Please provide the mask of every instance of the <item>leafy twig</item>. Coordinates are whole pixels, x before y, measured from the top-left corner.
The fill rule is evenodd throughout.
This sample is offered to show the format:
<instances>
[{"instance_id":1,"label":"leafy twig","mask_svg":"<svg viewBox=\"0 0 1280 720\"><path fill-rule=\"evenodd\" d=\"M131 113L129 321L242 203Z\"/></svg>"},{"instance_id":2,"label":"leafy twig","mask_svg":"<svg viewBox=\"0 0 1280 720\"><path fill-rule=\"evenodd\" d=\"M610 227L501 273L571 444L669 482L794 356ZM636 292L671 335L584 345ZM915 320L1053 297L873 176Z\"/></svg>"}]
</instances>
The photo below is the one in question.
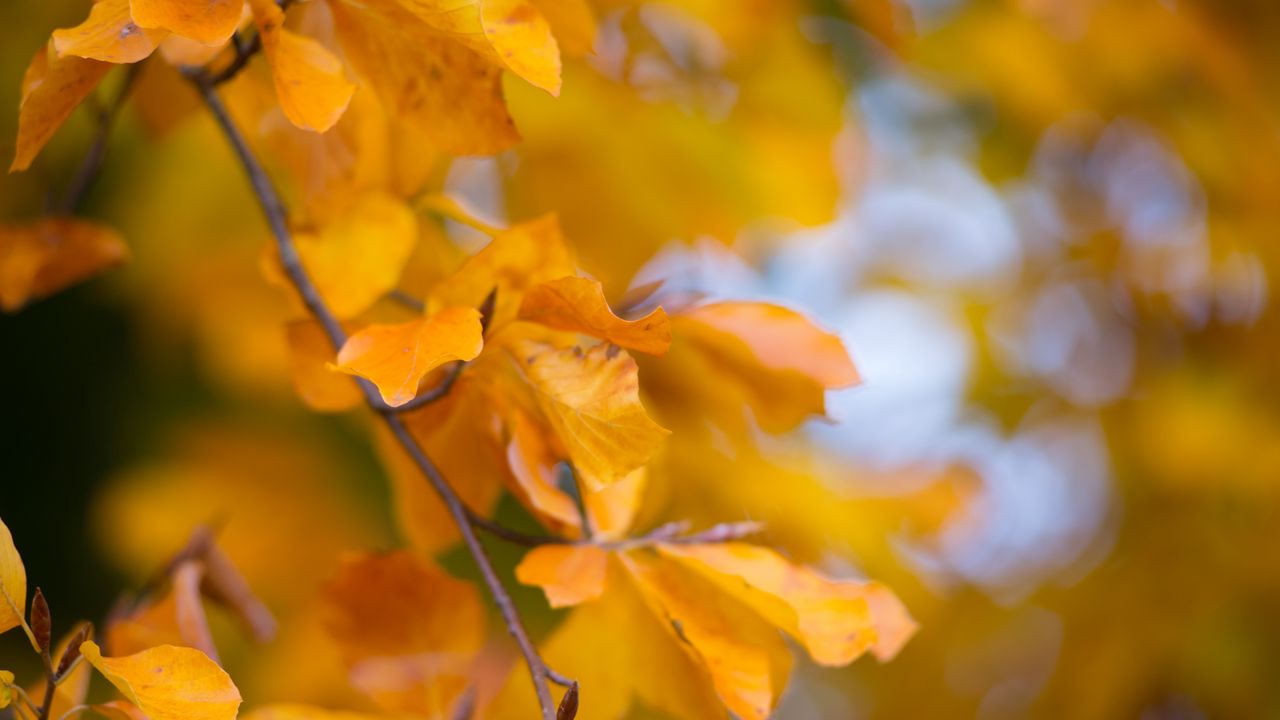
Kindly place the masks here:
<instances>
[{"instance_id":1,"label":"leafy twig","mask_svg":"<svg viewBox=\"0 0 1280 720\"><path fill-rule=\"evenodd\" d=\"M549 669L539 655L523 624L512 599L499 578L471 522L471 514L396 414L386 412L374 386L360 378L359 384L370 407L379 412L399 442L409 454L447 508L501 613L529 668L544 720L554 720L557 711L548 686ZM209 78L196 73L193 78L206 104L239 158L265 214L274 237L282 266L309 311L321 325L336 351L345 344L346 336L340 324L330 311L303 268L287 222L286 211L271 182L227 112Z\"/></svg>"},{"instance_id":2,"label":"leafy twig","mask_svg":"<svg viewBox=\"0 0 1280 720\"><path fill-rule=\"evenodd\" d=\"M84 199L98 177L105 160L109 135L119 114L123 107L145 61L140 61L129 66L124 79L111 103L99 111L96 131L93 142L71 182L58 209L62 214L70 214Z\"/></svg>"}]
</instances>

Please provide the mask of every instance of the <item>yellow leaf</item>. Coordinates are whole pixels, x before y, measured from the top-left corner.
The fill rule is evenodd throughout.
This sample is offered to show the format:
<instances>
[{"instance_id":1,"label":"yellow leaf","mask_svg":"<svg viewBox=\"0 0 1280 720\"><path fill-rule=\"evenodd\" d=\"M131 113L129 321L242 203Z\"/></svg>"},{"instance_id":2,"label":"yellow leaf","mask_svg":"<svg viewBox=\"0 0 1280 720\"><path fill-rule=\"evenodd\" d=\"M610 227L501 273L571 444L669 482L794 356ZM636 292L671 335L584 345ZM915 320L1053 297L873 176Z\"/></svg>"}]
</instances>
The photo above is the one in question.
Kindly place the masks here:
<instances>
[{"instance_id":1,"label":"yellow leaf","mask_svg":"<svg viewBox=\"0 0 1280 720\"><path fill-rule=\"evenodd\" d=\"M14 681L14 676L12 672L0 670L0 709L7 708L11 703L14 696L11 687Z\"/></svg>"},{"instance_id":2,"label":"yellow leaf","mask_svg":"<svg viewBox=\"0 0 1280 720\"><path fill-rule=\"evenodd\" d=\"M561 81L559 49L548 22L530 0L400 0L402 5L428 26L457 40L496 65L505 67L535 86L545 90L554 96L559 94Z\"/></svg>"},{"instance_id":3,"label":"yellow leaf","mask_svg":"<svg viewBox=\"0 0 1280 720\"><path fill-rule=\"evenodd\" d=\"M138 26L144 28L161 28L207 45L219 44L226 41L237 28L243 11L244 0L131 0L131 15Z\"/></svg>"},{"instance_id":4,"label":"yellow leaf","mask_svg":"<svg viewBox=\"0 0 1280 720\"><path fill-rule=\"evenodd\" d=\"M30 300L47 296L88 278L127 259L129 250L115 231L100 224L68 218L47 218L30 225L0 229L0 309L14 311Z\"/></svg>"},{"instance_id":5,"label":"yellow leaf","mask_svg":"<svg viewBox=\"0 0 1280 720\"><path fill-rule=\"evenodd\" d=\"M27 580L24 566L7 525L0 519L0 633L22 625L25 614L27 591Z\"/></svg>"},{"instance_id":6,"label":"yellow leaf","mask_svg":"<svg viewBox=\"0 0 1280 720\"><path fill-rule=\"evenodd\" d=\"M356 407L363 402L363 396L359 388L351 378L328 367L335 357L335 353L328 337L319 323L313 320L301 320L289 323L286 327L286 334L289 351L289 362L293 384L296 391L309 408L322 412L340 412Z\"/></svg>"},{"instance_id":7,"label":"yellow leaf","mask_svg":"<svg viewBox=\"0 0 1280 720\"><path fill-rule=\"evenodd\" d=\"M36 53L27 69L23 79L15 157L12 162L10 172L26 170L40 151L77 106L88 96L111 68L111 64L72 56L58 58L51 39L47 46Z\"/></svg>"},{"instance_id":8,"label":"yellow leaf","mask_svg":"<svg viewBox=\"0 0 1280 720\"><path fill-rule=\"evenodd\" d=\"M348 60L379 97L390 113L414 126L441 149L454 154L496 154L520 140L503 99L500 70L456 40L430 28L391 0L336 0L329 4L334 16L336 33Z\"/></svg>"},{"instance_id":9,"label":"yellow leaf","mask_svg":"<svg viewBox=\"0 0 1280 720\"><path fill-rule=\"evenodd\" d=\"M771 713L786 684L791 668L791 657L779 634L737 600L717 591L711 583L688 570L655 557L645 551L620 553L620 558L655 613L663 620L683 649L705 666L717 693L727 708L744 720L765 720Z\"/></svg>"},{"instance_id":10,"label":"yellow leaf","mask_svg":"<svg viewBox=\"0 0 1280 720\"><path fill-rule=\"evenodd\" d=\"M573 537L581 534L581 520L579 511L573 499L558 487L556 475L559 460L552 451L542 428L524 411L517 408L508 412L507 423L509 437L506 454L509 468L516 483L514 490L519 497L550 526L558 532Z\"/></svg>"},{"instance_id":11,"label":"yellow leaf","mask_svg":"<svg viewBox=\"0 0 1280 720\"><path fill-rule=\"evenodd\" d=\"M339 352L337 369L373 381L387 405L398 406L407 403L417 395L419 384L426 374L448 362L473 360L482 351L483 342L479 311L469 308L449 308L430 316L398 325L371 325L350 337Z\"/></svg>"},{"instance_id":12,"label":"yellow leaf","mask_svg":"<svg viewBox=\"0 0 1280 720\"><path fill-rule=\"evenodd\" d=\"M797 372L811 378L826 388L848 387L859 381L858 373L839 338L819 328L801 313L781 306L758 302L717 302L695 307L680 313L683 317L740 339L762 365L774 370Z\"/></svg>"},{"instance_id":13,"label":"yellow leaf","mask_svg":"<svg viewBox=\"0 0 1280 720\"><path fill-rule=\"evenodd\" d=\"M192 67L204 65L212 61L224 48L226 44L209 45L178 35L168 34L159 43L158 48L163 59L171 65Z\"/></svg>"},{"instance_id":14,"label":"yellow leaf","mask_svg":"<svg viewBox=\"0 0 1280 720\"><path fill-rule=\"evenodd\" d=\"M328 611L327 628L340 649L354 684L386 711L414 713L432 717L449 716L445 712L466 686L469 666L484 641L484 614L476 589L470 584L456 579L426 561L404 551L381 555L358 555L345 558L337 577L324 591Z\"/></svg>"},{"instance_id":15,"label":"yellow leaf","mask_svg":"<svg viewBox=\"0 0 1280 720\"><path fill-rule=\"evenodd\" d=\"M515 319L525 292L535 284L575 273L576 265L555 215L547 215L514 226L497 234L489 244L470 258L452 275L435 288L431 297L432 305L442 307L457 305L478 307L490 292L496 290L496 303L489 329L491 335Z\"/></svg>"},{"instance_id":16,"label":"yellow leaf","mask_svg":"<svg viewBox=\"0 0 1280 720\"><path fill-rule=\"evenodd\" d=\"M654 355L662 355L669 349L671 341L670 322L662 308L657 308L644 317L633 321L626 321L616 316L608 306L602 286L598 281L585 278L570 276L532 286L525 295L519 310L519 319L538 323L548 327L590 335L622 347Z\"/></svg>"},{"instance_id":17,"label":"yellow leaf","mask_svg":"<svg viewBox=\"0 0 1280 720\"><path fill-rule=\"evenodd\" d=\"M373 192L361 195L356 201L324 226L319 235L301 234L295 239L304 267L334 314L340 318L352 317L364 311L395 287L417 240L418 226L416 217L405 203L387 194Z\"/></svg>"},{"instance_id":18,"label":"yellow leaf","mask_svg":"<svg viewBox=\"0 0 1280 720\"><path fill-rule=\"evenodd\" d=\"M517 360L535 391L539 405L556 432L580 477L589 489L597 491L621 480L646 464L658 449L668 432L651 420L640 401L638 373L635 361L616 345L600 344L587 351L574 347L562 350L542 343L522 341L515 348Z\"/></svg>"},{"instance_id":19,"label":"yellow leaf","mask_svg":"<svg viewBox=\"0 0 1280 720\"><path fill-rule=\"evenodd\" d=\"M134 21L130 13L130 0L101 0L92 6L88 18L80 25L73 28L55 30L52 35L53 43L59 55L71 55L117 64L137 62L151 55L166 34L162 31L141 29Z\"/></svg>"},{"instance_id":20,"label":"yellow leaf","mask_svg":"<svg viewBox=\"0 0 1280 720\"><path fill-rule=\"evenodd\" d=\"M626 535L639 508L647 482L648 471L646 467L641 467L615 483L599 490L583 489L583 500L595 537L608 540L621 538Z\"/></svg>"},{"instance_id":21,"label":"yellow leaf","mask_svg":"<svg viewBox=\"0 0 1280 720\"><path fill-rule=\"evenodd\" d=\"M256 708L243 716L243 720L379 720L382 716L335 710L331 710L299 704L284 703L270 705Z\"/></svg>"},{"instance_id":22,"label":"yellow leaf","mask_svg":"<svg viewBox=\"0 0 1280 720\"><path fill-rule=\"evenodd\" d=\"M163 645L132 655L117 658L103 657L98 646L91 641L81 644L81 654L130 701L136 705L152 720L234 720L241 701L240 693L226 672L204 654L195 649Z\"/></svg>"},{"instance_id":23,"label":"yellow leaf","mask_svg":"<svg viewBox=\"0 0 1280 720\"><path fill-rule=\"evenodd\" d=\"M356 88L345 76L341 61L321 43L283 28L284 13L275 0L249 0L261 38L264 52L271 66L280 107L288 119L298 127L319 132L328 131L344 113Z\"/></svg>"},{"instance_id":24,"label":"yellow leaf","mask_svg":"<svg viewBox=\"0 0 1280 720\"><path fill-rule=\"evenodd\" d=\"M716 582L719 587L746 603L768 620L803 643L814 661L827 666L840 666L850 663L869 648L881 662L892 658L915 631L915 624L892 592L878 583L830 579L806 567L792 564L770 549L742 543L726 543L710 545L660 545L659 549L662 554L679 560Z\"/></svg>"},{"instance_id":25,"label":"yellow leaf","mask_svg":"<svg viewBox=\"0 0 1280 720\"><path fill-rule=\"evenodd\" d=\"M557 608L571 606L599 598L605 590L608 555L604 549L591 545L567 545L545 545L531 550L516 568L516 577L523 584L541 587L545 593L550 607Z\"/></svg>"}]
</instances>

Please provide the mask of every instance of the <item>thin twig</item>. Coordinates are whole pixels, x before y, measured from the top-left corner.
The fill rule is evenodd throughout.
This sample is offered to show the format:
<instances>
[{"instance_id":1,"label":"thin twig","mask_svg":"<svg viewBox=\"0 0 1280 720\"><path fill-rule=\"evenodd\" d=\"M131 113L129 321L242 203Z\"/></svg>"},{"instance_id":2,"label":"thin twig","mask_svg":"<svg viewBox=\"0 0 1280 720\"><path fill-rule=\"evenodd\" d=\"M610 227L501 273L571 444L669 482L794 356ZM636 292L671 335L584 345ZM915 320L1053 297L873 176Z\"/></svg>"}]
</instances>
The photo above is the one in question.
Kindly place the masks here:
<instances>
[{"instance_id":1,"label":"thin twig","mask_svg":"<svg viewBox=\"0 0 1280 720\"><path fill-rule=\"evenodd\" d=\"M145 60L130 65L122 82L110 105L100 110L98 117L98 124L93 142L71 182L57 210L64 214L69 214L83 201L99 175L105 160L109 136L116 120L125 103Z\"/></svg>"},{"instance_id":2,"label":"thin twig","mask_svg":"<svg viewBox=\"0 0 1280 720\"><path fill-rule=\"evenodd\" d=\"M392 432L417 465L448 510L500 611L528 666L544 720L553 720L557 711L547 683L548 670L524 627L513 601L498 576L472 525L469 511L413 437L398 416L383 412L382 416ZM282 266L311 314L322 326L336 351L346 342L346 335L338 321L331 313L303 268L287 223L286 211L271 182L227 112L208 78L197 75L194 80L212 114L239 158L265 214L275 239ZM372 385L362 379L359 384L370 407L377 410L384 406Z\"/></svg>"},{"instance_id":3,"label":"thin twig","mask_svg":"<svg viewBox=\"0 0 1280 720\"><path fill-rule=\"evenodd\" d=\"M39 720L49 720L57 685L52 659L48 648L47 647L42 650L41 659L46 678L46 686L45 693L38 717Z\"/></svg>"}]
</instances>

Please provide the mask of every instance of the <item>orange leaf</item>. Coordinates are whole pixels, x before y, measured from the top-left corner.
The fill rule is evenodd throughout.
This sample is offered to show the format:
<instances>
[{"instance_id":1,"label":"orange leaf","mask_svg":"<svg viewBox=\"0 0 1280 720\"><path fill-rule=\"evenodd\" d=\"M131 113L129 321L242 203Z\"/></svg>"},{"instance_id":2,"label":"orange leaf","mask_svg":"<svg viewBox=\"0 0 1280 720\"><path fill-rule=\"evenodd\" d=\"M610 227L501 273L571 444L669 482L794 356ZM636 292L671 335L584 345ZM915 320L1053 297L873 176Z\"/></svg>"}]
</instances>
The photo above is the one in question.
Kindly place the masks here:
<instances>
[{"instance_id":1,"label":"orange leaf","mask_svg":"<svg viewBox=\"0 0 1280 720\"><path fill-rule=\"evenodd\" d=\"M473 360L482 351L483 343L479 312L470 308L449 308L431 316L397 325L372 325L350 337L339 352L337 369L373 381L387 405L398 406L407 403L417 395L419 384L426 374L448 362Z\"/></svg>"},{"instance_id":2,"label":"orange leaf","mask_svg":"<svg viewBox=\"0 0 1280 720\"><path fill-rule=\"evenodd\" d=\"M502 98L501 71L455 39L429 28L393 0L331 1L337 35L348 60L394 116L408 122L443 150L457 154L495 154L513 145L520 139Z\"/></svg>"},{"instance_id":3,"label":"orange leaf","mask_svg":"<svg viewBox=\"0 0 1280 720\"><path fill-rule=\"evenodd\" d=\"M298 127L319 132L328 131L344 113L356 88L345 76L341 60L316 40L302 36L284 28L284 12L275 0L248 0L262 39L264 52L271 66L278 100L286 117Z\"/></svg>"},{"instance_id":4,"label":"orange leaf","mask_svg":"<svg viewBox=\"0 0 1280 720\"><path fill-rule=\"evenodd\" d=\"M51 39L46 47L36 53L23 77L16 151L9 172L26 170L45 145L72 112L94 89L112 66L108 63L71 56L58 58Z\"/></svg>"},{"instance_id":5,"label":"orange leaf","mask_svg":"<svg viewBox=\"0 0 1280 720\"><path fill-rule=\"evenodd\" d=\"M655 613L665 620L681 647L705 666L718 695L731 711L744 720L765 720L771 713L786 684L792 664L791 656L778 633L736 599L719 592L708 581L673 563L665 562L643 551L620 553L620 558Z\"/></svg>"},{"instance_id":6,"label":"orange leaf","mask_svg":"<svg viewBox=\"0 0 1280 720\"><path fill-rule=\"evenodd\" d=\"M545 593L551 607L556 608L571 606L598 598L604 593L605 589L608 554L603 548L590 545L544 545L530 551L516 568L516 577L523 584L541 587Z\"/></svg>"},{"instance_id":7,"label":"orange leaf","mask_svg":"<svg viewBox=\"0 0 1280 720\"><path fill-rule=\"evenodd\" d=\"M244 0L131 0L131 11L134 22L141 28L161 28L207 45L221 44L227 40L237 28L243 11Z\"/></svg>"},{"instance_id":8,"label":"orange leaf","mask_svg":"<svg viewBox=\"0 0 1280 720\"><path fill-rule=\"evenodd\" d=\"M827 388L840 388L855 384L859 379L857 371L838 337L817 327L803 314L781 306L758 302L716 302L692 308L681 313L683 317L740 339L762 365L774 370L797 372L809 377Z\"/></svg>"},{"instance_id":9,"label":"orange leaf","mask_svg":"<svg viewBox=\"0 0 1280 720\"><path fill-rule=\"evenodd\" d=\"M680 560L717 583L722 589L736 596L770 621L802 642L815 662L832 667L850 663L869 648L880 661L891 659L915 631L915 624L892 592L878 583L830 579L809 568L792 564L770 549L742 543L727 543L710 545L663 545L658 547L663 554Z\"/></svg>"},{"instance_id":10,"label":"orange leaf","mask_svg":"<svg viewBox=\"0 0 1280 720\"><path fill-rule=\"evenodd\" d=\"M650 419L639 399L638 371L634 360L618 347L601 343L585 352L576 347L561 350L541 343L522 341L516 348L517 358L536 394L539 404L564 446L578 474L589 489L597 491L621 480L646 464L669 433Z\"/></svg>"},{"instance_id":11,"label":"orange leaf","mask_svg":"<svg viewBox=\"0 0 1280 720\"><path fill-rule=\"evenodd\" d=\"M657 308L644 317L633 321L626 321L616 316L608 306L602 286L598 281L570 276L536 285L528 290L520 307L519 319L538 323L548 327L590 335L622 347L654 355L662 355L669 349L671 341L670 323L663 309Z\"/></svg>"},{"instance_id":12,"label":"orange leaf","mask_svg":"<svg viewBox=\"0 0 1280 720\"><path fill-rule=\"evenodd\" d=\"M127 259L128 249L115 231L103 225L69 218L46 218L31 225L0 229L0 309L11 311L18 309L28 301L49 295L88 278Z\"/></svg>"},{"instance_id":13,"label":"orange leaf","mask_svg":"<svg viewBox=\"0 0 1280 720\"><path fill-rule=\"evenodd\" d=\"M506 451L508 465L516 482L515 490L520 498L547 523L558 531L568 534L580 533L581 520L579 511L573 499L558 487L555 474L560 460L552 451L541 427L522 410L513 409L508 417L507 424L510 437Z\"/></svg>"},{"instance_id":14,"label":"orange leaf","mask_svg":"<svg viewBox=\"0 0 1280 720\"><path fill-rule=\"evenodd\" d=\"M80 25L73 28L55 30L52 35L53 43L59 55L71 55L118 64L137 62L151 55L165 35L164 31L144 30L135 24L130 12L130 0L101 0L92 6L88 18Z\"/></svg>"},{"instance_id":15,"label":"orange leaf","mask_svg":"<svg viewBox=\"0 0 1280 720\"><path fill-rule=\"evenodd\" d=\"M164 645L129 656L116 658L103 657L98 646L91 641L81 644L81 654L130 701L136 705L152 720L234 720L242 698L230 677L219 666L198 650Z\"/></svg>"},{"instance_id":16,"label":"orange leaf","mask_svg":"<svg viewBox=\"0 0 1280 720\"><path fill-rule=\"evenodd\" d=\"M476 590L471 584L455 579L428 562L403 551L384 555L349 556L345 559L337 577L325 590L329 614L327 628L339 647L354 684L386 711L441 716L466 686L469 665L484 641L484 613Z\"/></svg>"},{"instance_id":17,"label":"orange leaf","mask_svg":"<svg viewBox=\"0 0 1280 720\"><path fill-rule=\"evenodd\" d=\"M0 634L23 624L27 598L27 579L24 565L15 545L11 534L6 524L0 519Z\"/></svg>"}]
</instances>

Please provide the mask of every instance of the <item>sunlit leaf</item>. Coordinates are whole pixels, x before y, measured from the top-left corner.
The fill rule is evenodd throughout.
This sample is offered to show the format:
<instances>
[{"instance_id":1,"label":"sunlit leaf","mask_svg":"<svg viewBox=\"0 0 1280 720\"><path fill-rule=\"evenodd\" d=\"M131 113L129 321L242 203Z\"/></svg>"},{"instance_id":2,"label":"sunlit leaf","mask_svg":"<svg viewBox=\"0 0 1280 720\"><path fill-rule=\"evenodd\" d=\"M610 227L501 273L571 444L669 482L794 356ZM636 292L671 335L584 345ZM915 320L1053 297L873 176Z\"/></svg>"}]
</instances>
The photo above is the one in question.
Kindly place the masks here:
<instances>
[{"instance_id":1,"label":"sunlit leaf","mask_svg":"<svg viewBox=\"0 0 1280 720\"><path fill-rule=\"evenodd\" d=\"M644 317L630 321L617 317L609 307L599 281L570 276L535 285L527 291L520 307L519 318L557 329L587 334L625 348L656 355L663 355L671 345L670 324L665 312L659 307Z\"/></svg>"},{"instance_id":2,"label":"sunlit leaf","mask_svg":"<svg viewBox=\"0 0 1280 720\"><path fill-rule=\"evenodd\" d=\"M301 128L321 132L329 130L345 112L356 86L346 79L341 61L319 42L284 28L284 13L275 0L249 0L262 41L263 49L271 66L281 109L293 124Z\"/></svg>"},{"instance_id":3,"label":"sunlit leaf","mask_svg":"<svg viewBox=\"0 0 1280 720\"><path fill-rule=\"evenodd\" d=\"M424 318L396 325L372 325L351 336L338 354L336 369L363 377L376 385L384 401L391 406L403 405L417 396L419 382L431 371L449 362L471 360L478 356L483 346L479 311L469 308L450 308Z\"/></svg>"},{"instance_id":4,"label":"sunlit leaf","mask_svg":"<svg viewBox=\"0 0 1280 720\"><path fill-rule=\"evenodd\" d=\"M72 56L58 57L52 40L35 54L23 77L16 150L9 172L26 170L38 154L79 104L92 92L111 67L109 63Z\"/></svg>"},{"instance_id":5,"label":"sunlit leaf","mask_svg":"<svg viewBox=\"0 0 1280 720\"><path fill-rule=\"evenodd\" d=\"M130 10L130 0L102 0L92 6L88 18L81 24L73 28L56 30L52 34L54 47L60 55L71 55L113 63L134 63L149 57L166 35L163 31L145 30L134 23Z\"/></svg>"},{"instance_id":6,"label":"sunlit leaf","mask_svg":"<svg viewBox=\"0 0 1280 720\"><path fill-rule=\"evenodd\" d=\"M4 632L23 624L27 599L27 579L24 565L15 545L11 534L6 524L0 519L0 632Z\"/></svg>"},{"instance_id":7,"label":"sunlit leaf","mask_svg":"<svg viewBox=\"0 0 1280 720\"><path fill-rule=\"evenodd\" d=\"M657 451L668 432L649 417L639 399L638 369L633 359L617 346L601 344L586 351L576 347L561 349L535 342L522 342L514 349L517 359L537 395L538 402L571 459L576 470L589 489L598 490L621 480L647 463Z\"/></svg>"},{"instance_id":8,"label":"sunlit leaf","mask_svg":"<svg viewBox=\"0 0 1280 720\"><path fill-rule=\"evenodd\" d=\"M103 657L98 646L91 641L80 646L82 655L129 700L139 707L151 720L234 720L241 701L240 694L228 674L199 650L165 645L124 657Z\"/></svg>"},{"instance_id":9,"label":"sunlit leaf","mask_svg":"<svg viewBox=\"0 0 1280 720\"><path fill-rule=\"evenodd\" d=\"M226 41L236 29L244 9L244 0L131 0L131 13L134 21L141 28L161 28L205 44L218 44Z\"/></svg>"},{"instance_id":10,"label":"sunlit leaf","mask_svg":"<svg viewBox=\"0 0 1280 720\"><path fill-rule=\"evenodd\" d=\"M549 604L554 608L570 606L598 598L604 593L608 558L607 552L599 547L588 545L546 545L531 550L516 568L516 577L521 583L541 587L545 593Z\"/></svg>"}]
</instances>

